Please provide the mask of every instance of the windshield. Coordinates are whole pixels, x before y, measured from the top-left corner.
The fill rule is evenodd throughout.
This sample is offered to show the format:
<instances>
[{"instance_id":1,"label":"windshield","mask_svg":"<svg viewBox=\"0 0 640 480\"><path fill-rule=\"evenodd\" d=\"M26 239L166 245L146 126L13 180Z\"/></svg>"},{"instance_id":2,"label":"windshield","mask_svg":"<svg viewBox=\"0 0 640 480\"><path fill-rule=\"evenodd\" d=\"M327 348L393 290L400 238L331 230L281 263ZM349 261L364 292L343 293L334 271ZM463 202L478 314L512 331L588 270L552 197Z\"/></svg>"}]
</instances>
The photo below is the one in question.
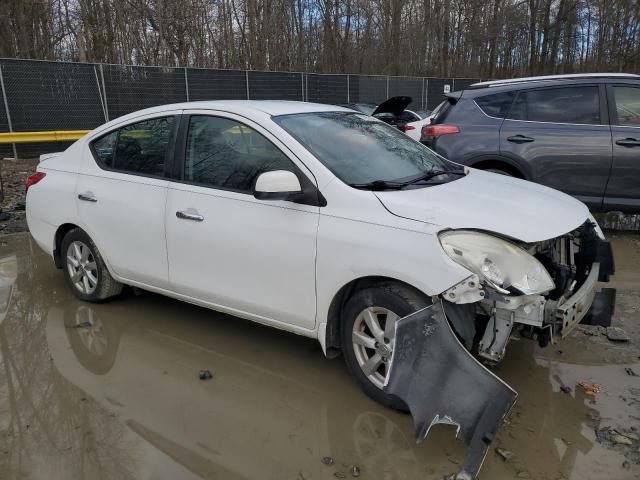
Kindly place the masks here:
<instances>
[{"instance_id":1,"label":"windshield","mask_svg":"<svg viewBox=\"0 0 640 480\"><path fill-rule=\"evenodd\" d=\"M404 182L420 178L431 172L460 170L460 167L448 162L423 145L413 140L397 129L366 115L346 112L322 112L286 115L274 117L274 121L281 126L344 182L351 185L361 185L376 182ZM449 175L445 175L427 179L433 184L457 178Z\"/></svg>"}]
</instances>

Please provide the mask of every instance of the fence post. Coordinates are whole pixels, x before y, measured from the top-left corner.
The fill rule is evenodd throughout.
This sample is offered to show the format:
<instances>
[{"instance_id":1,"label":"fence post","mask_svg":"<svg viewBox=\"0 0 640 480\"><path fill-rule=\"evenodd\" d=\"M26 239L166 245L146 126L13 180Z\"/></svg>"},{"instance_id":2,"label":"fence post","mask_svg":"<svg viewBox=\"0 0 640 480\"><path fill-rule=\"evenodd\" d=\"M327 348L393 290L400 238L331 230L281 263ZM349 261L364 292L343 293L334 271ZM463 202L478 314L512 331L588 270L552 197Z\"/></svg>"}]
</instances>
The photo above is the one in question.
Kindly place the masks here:
<instances>
[{"instance_id":1,"label":"fence post","mask_svg":"<svg viewBox=\"0 0 640 480\"><path fill-rule=\"evenodd\" d=\"M246 88L246 90L247 100L251 99L250 98L249 79L249 71L245 69Z\"/></svg>"},{"instance_id":2,"label":"fence post","mask_svg":"<svg viewBox=\"0 0 640 480\"><path fill-rule=\"evenodd\" d=\"M425 104L425 79L426 78L422 77L422 81L421 98L421 106L422 110L427 110Z\"/></svg>"},{"instance_id":3,"label":"fence post","mask_svg":"<svg viewBox=\"0 0 640 480\"><path fill-rule=\"evenodd\" d=\"M389 96L389 77L387 74L386 79L386 97L388 100Z\"/></svg>"},{"instance_id":4,"label":"fence post","mask_svg":"<svg viewBox=\"0 0 640 480\"><path fill-rule=\"evenodd\" d=\"M428 96L429 81L428 79L423 77L423 80L425 84L426 85L424 90L425 100L425 109L427 110L429 109Z\"/></svg>"},{"instance_id":5,"label":"fence post","mask_svg":"<svg viewBox=\"0 0 640 480\"><path fill-rule=\"evenodd\" d=\"M301 72L301 94L302 100L304 103L305 99L305 95L304 80L304 73Z\"/></svg>"},{"instance_id":6,"label":"fence post","mask_svg":"<svg viewBox=\"0 0 640 480\"><path fill-rule=\"evenodd\" d=\"M350 75L348 74L346 75L347 85L347 104L350 104Z\"/></svg>"},{"instance_id":7,"label":"fence post","mask_svg":"<svg viewBox=\"0 0 640 480\"><path fill-rule=\"evenodd\" d=\"M0 63L0 85L2 92L2 94L9 131L9 132L13 132L13 129L8 104L2 70L2 66ZM14 160L18 160L16 145L17 144L13 143L12 148L14 156ZM0 193L0 194L4 200L4 189Z\"/></svg>"},{"instance_id":8,"label":"fence post","mask_svg":"<svg viewBox=\"0 0 640 480\"><path fill-rule=\"evenodd\" d=\"M97 69L95 63L94 66L94 75L96 80L96 84L98 91L104 118L105 122L109 121L108 120L107 115L105 108L104 99L102 91L101 83L98 77Z\"/></svg>"},{"instance_id":9,"label":"fence post","mask_svg":"<svg viewBox=\"0 0 640 480\"><path fill-rule=\"evenodd\" d=\"M186 101L189 102L190 100L189 95L189 91L187 73L187 67L184 67L185 88L186 94Z\"/></svg>"},{"instance_id":10,"label":"fence post","mask_svg":"<svg viewBox=\"0 0 640 480\"><path fill-rule=\"evenodd\" d=\"M99 64L100 70L100 74L103 88L102 89L103 94L104 98L104 108L106 120L108 123L109 119L109 115L107 99L106 92L106 85L104 79L103 68L103 64Z\"/></svg>"}]
</instances>

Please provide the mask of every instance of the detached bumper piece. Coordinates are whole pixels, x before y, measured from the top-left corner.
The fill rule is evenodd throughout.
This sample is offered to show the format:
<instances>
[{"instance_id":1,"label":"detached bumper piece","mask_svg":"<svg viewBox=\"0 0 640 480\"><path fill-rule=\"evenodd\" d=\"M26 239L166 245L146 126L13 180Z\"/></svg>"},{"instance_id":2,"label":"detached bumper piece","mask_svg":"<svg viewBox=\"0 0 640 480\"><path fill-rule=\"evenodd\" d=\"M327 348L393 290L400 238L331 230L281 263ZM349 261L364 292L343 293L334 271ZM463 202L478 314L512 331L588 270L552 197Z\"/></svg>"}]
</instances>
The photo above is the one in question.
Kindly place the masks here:
<instances>
[{"instance_id":1,"label":"detached bumper piece","mask_svg":"<svg viewBox=\"0 0 640 480\"><path fill-rule=\"evenodd\" d=\"M439 423L457 425L457 436L461 436L468 450L466 462L456 478L461 480L474 479L481 468L488 449L505 417L515 402L517 393L474 359L458 340L450 327L440 302L397 321L393 352L385 391L402 399L408 407L414 420L416 438L419 443L425 439L431 427Z\"/></svg>"}]
</instances>

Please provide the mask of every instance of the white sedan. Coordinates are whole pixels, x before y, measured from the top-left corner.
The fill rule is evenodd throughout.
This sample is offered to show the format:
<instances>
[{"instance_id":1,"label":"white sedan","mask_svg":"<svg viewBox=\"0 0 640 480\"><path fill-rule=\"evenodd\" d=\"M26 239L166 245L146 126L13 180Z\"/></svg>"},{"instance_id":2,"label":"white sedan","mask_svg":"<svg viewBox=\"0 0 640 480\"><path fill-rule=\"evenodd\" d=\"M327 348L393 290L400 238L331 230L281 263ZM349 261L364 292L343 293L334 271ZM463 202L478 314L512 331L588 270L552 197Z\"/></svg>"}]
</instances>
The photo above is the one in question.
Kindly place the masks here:
<instances>
[{"instance_id":1,"label":"white sedan","mask_svg":"<svg viewBox=\"0 0 640 480\"><path fill-rule=\"evenodd\" d=\"M161 106L133 113L100 126L60 154L47 156L27 182L27 220L32 236L62 270L72 292L84 301L101 301L119 294L127 284L317 339L328 357L342 352L352 376L369 396L388 406L413 409L410 396L403 395L402 363L427 351L441 362L433 382L423 382L429 396L441 395L443 382L452 388L468 384L470 372L497 388L479 363L455 376L456 358L467 363L468 350L493 363L501 360L512 330L518 329L542 343L565 334L583 319L595 297L596 280L606 280L613 269L609 247L586 207L572 197L539 185L452 164L384 122L346 108L299 102L269 101L214 101ZM402 321L415 318L414 312L430 312L418 335L397 337ZM456 420L453 412L427 412L426 424ZM511 396L498 416L507 412ZM461 415L458 423L474 422Z\"/></svg>"}]
</instances>

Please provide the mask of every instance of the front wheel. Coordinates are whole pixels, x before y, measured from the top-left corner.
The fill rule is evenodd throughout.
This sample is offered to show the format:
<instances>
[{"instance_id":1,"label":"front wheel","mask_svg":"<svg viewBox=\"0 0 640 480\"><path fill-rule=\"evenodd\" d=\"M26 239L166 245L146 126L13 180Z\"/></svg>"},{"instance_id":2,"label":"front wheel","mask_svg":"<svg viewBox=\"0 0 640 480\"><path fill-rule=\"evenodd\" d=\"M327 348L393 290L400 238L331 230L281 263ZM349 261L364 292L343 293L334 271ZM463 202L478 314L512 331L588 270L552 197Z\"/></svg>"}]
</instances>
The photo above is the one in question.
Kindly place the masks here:
<instances>
[{"instance_id":1,"label":"front wheel","mask_svg":"<svg viewBox=\"0 0 640 480\"><path fill-rule=\"evenodd\" d=\"M342 320L342 346L346 364L352 376L368 396L383 405L400 410L407 410L406 405L398 397L385 393L383 389L388 373L388 368L392 353L396 322L401 318L430 305L430 299L419 292L408 287L390 282L357 291L348 301L343 311Z\"/></svg>"},{"instance_id":2,"label":"front wheel","mask_svg":"<svg viewBox=\"0 0 640 480\"><path fill-rule=\"evenodd\" d=\"M122 284L116 281L109 272L95 244L85 232L79 228L74 228L65 235L61 244L61 253L63 257L63 268L66 280L75 296L83 301L98 302L119 294L122 290Z\"/></svg>"}]
</instances>

